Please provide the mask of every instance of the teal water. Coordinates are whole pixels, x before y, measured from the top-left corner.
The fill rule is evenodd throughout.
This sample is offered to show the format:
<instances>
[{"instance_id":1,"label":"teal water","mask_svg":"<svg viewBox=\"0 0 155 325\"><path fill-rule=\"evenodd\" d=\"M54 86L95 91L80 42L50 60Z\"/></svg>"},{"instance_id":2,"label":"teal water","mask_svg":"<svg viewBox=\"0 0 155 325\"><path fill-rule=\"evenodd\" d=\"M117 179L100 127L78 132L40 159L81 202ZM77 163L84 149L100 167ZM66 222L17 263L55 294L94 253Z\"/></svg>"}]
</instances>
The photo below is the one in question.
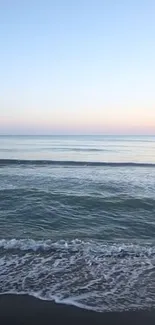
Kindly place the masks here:
<instances>
[{"instance_id":1,"label":"teal water","mask_svg":"<svg viewBox=\"0 0 155 325\"><path fill-rule=\"evenodd\" d=\"M38 296L42 299L53 299L101 311L106 310L118 310L134 308L142 308L154 306L155 296L155 235L155 137L89 136L11 136L0 136L0 269L1 293L8 292L18 293L22 292Z\"/></svg>"}]
</instances>

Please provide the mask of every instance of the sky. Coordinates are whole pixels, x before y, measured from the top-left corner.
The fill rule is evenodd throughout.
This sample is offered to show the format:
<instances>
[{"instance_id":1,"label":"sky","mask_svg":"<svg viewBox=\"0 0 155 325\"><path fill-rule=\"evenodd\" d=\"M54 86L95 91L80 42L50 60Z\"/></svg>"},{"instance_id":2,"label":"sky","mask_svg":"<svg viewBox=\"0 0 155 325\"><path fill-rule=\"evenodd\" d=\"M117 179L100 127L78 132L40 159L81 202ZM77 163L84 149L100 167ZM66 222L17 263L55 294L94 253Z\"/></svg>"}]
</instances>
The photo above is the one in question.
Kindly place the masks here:
<instances>
[{"instance_id":1,"label":"sky","mask_svg":"<svg viewBox=\"0 0 155 325\"><path fill-rule=\"evenodd\" d=\"M0 0L0 114L0 134L155 134L155 4L155 0L39 0Z\"/></svg>"}]
</instances>

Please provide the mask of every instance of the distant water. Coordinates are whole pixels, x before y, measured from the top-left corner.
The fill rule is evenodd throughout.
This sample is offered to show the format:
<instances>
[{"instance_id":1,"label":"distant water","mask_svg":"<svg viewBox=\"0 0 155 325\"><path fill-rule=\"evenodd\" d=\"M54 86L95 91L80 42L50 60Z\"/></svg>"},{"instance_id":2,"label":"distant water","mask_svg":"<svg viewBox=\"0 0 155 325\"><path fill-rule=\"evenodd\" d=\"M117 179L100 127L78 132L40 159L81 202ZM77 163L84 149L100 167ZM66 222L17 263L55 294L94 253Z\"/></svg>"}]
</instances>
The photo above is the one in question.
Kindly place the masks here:
<instances>
[{"instance_id":1,"label":"distant water","mask_svg":"<svg viewBox=\"0 0 155 325\"><path fill-rule=\"evenodd\" d=\"M0 283L0 293L26 293L46 299L59 301L100 311L155 307L155 137L89 136L16 136L0 136Z\"/></svg>"}]
</instances>

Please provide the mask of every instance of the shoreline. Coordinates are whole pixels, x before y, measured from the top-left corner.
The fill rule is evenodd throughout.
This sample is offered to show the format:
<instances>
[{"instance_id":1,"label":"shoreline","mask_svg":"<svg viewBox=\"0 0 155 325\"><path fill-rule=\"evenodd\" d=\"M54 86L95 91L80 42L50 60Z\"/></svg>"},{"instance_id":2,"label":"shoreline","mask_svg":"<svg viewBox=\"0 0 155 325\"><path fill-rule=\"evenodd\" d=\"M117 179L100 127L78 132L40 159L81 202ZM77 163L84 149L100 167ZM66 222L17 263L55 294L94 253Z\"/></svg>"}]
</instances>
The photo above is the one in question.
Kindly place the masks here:
<instances>
[{"instance_id":1,"label":"shoreline","mask_svg":"<svg viewBox=\"0 0 155 325\"><path fill-rule=\"evenodd\" d=\"M155 324L155 310L151 309L152 310L127 311L123 312L108 312L102 313L91 311L68 305L58 304L54 302L41 300L37 298L31 296L25 295L21 295L5 294L0 296L0 325L48 325L55 324L59 325L63 324L76 325L85 325L89 324L99 325L103 324L108 325L127 325L131 324L142 325L151 325Z\"/></svg>"}]
</instances>

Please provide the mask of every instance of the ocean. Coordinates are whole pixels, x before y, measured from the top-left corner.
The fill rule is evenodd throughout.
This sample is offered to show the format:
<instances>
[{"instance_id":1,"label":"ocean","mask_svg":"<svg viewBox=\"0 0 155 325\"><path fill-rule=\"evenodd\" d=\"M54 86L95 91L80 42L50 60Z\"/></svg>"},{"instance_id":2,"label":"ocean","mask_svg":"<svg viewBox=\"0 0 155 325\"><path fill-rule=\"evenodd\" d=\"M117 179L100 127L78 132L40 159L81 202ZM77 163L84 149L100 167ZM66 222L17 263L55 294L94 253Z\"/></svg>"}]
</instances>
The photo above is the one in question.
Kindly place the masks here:
<instances>
[{"instance_id":1,"label":"ocean","mask_svg":"<svg viewBox=\"0 0 155 325\"><path fill-rule=\"evenodd\" d=\"M61 303L74 305L88 309L99 311L117 311L155 307L155 136L0 136L0 293L28 294L44 300L54 300Z\"/></svg>"}]
</instances>

